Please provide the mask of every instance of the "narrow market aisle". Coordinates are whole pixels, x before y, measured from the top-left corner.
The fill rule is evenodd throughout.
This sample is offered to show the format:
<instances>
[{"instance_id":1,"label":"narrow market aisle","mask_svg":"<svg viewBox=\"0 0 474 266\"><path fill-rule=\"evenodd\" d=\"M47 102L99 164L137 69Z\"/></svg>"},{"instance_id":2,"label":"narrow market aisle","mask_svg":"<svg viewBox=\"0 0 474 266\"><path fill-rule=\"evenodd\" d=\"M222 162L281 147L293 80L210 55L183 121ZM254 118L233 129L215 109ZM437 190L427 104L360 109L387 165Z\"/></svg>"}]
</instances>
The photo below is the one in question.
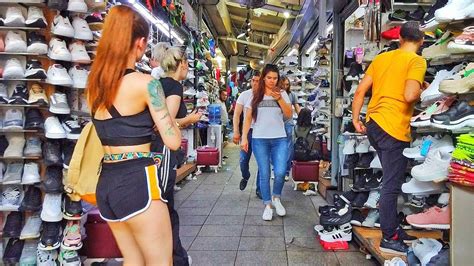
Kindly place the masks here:
<instances>
[{"instance_id":1,"label":"narrow market aisle","mask_svg":"<svg viewBox=\"0 0 474 266\"><path fill-rule=\"evenodd\" d=\"M317 240L313 227L318 220L317 209L320 205L326 205L325 200L319 196L308 197L297 191L293 190L290 182L285 183L282 200L288 214L284 218L276 217L270 222L262 221L263 204L255 195L255 177L256 163L252 158L251 169L252 176L245 191L239 191L239 184L241 177L239 166L239 147L229 144L223 153L228 156L227 163L219 173L204 173L198 176L198 180L185 181L181 185L182 189L176 193L176 207L180 216L180 235L184 246L192 257L194 265L332 265L375 265L374 262L366 260L364 255L358 251L358 246L352 243L349 251L339 252L328 252L324 251Z\"/></svg>"}]
</instances>

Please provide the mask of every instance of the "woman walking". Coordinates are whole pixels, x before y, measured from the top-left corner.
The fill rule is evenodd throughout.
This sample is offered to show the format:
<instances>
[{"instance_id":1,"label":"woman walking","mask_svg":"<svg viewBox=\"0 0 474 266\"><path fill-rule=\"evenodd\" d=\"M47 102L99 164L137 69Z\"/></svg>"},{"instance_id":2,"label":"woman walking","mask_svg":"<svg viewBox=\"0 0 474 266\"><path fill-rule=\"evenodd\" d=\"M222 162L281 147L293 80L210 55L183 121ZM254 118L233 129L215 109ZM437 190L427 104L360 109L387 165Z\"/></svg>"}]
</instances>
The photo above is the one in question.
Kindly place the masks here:
<instances>
[{"instance_id":1,"label":"woman walking","mask_svg":"<svg viewBox=\"0 0 474 266\"><path fill-rule=\"evenodd\" d=\"M181 142L181 135L178 127L168 111L161 83L150 76L135 71L135 63L141 59L146 49L149 33L149 25L143 17L125 4L111 8L107 17L97 51L97 55L88 78L87 99L93 118L93 122L104 149L104 157L101 172L96 191L97 201L101 216L107 221L113 233L124 259L124 265L172 265L172 237L170 219L167 205L163 195L166 191L168 173L164 167L160 167L161 162L168 160L163 154L151 152L150 148L155 126L164 142L171 150L179 149Z\"/></svg>"},{"instance_id":2,"label":"woman walking","mask_svg":"<svg viewBox=\"0 0 474 266\"><path fill-rule=\"evenodd\" d=\"M288 119L291 115L291 111L290 100L286 92L280 89L279 84L280 79L278 67L274 65L266 65L262 72L258 88L253 92L252 99L246 104L246 108L242 138L241 147L244 151L248 151L248 142L247 137L252 120L254 120L252 136L252 149L255 155L258 167L260 188L265 207L262 218L266 221L272 220L273 214L272 204L276 208L276 213L280 216L286 215L286 211L280 200L281 194L283 188L288 154L287 136L285 131L284 120ZM272 194L270 190L270 159L273 164L275 177Z\"/></svg>"}]
</instances>

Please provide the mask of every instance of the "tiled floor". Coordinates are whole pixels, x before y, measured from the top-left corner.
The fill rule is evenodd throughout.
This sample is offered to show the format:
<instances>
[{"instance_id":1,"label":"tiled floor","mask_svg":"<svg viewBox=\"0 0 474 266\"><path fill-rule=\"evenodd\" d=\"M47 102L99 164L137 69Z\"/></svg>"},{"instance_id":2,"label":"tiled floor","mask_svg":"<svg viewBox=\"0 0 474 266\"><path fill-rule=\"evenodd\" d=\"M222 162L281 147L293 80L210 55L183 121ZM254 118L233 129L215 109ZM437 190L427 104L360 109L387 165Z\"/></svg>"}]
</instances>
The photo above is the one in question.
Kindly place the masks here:
<instances>
[{"instance_id":1,"label":"tiled floor","mask_svg":"<svg viewBox=\"0 0 474 266\"><path fill-rule=\"evenodd\" d=\"M194 265L324 265L375 265L374 261L366 260L355 244L351 244L350 250L342 252L325 252L316 240L313 228L318 219L317 207L326 203L320 196L308 197L297 191L293 191L290 183L286 183L283 192L282 201L288 213L284 218L276 217L270 222L266 222L261 219L263 204L255 195L255 179L253 175L246 190L240 192L239 185L241 178L239 166L238 147L230 145L225 150L224 154L228 156L227 163L219 173L205 173L198 176L198 180L186 181L182 184L182 190L176 193L176 201L181 223L180 232L182 243L192 257ZM251 162L251 172L255 173L255 160Z\"/></svg>"}]
</instances>

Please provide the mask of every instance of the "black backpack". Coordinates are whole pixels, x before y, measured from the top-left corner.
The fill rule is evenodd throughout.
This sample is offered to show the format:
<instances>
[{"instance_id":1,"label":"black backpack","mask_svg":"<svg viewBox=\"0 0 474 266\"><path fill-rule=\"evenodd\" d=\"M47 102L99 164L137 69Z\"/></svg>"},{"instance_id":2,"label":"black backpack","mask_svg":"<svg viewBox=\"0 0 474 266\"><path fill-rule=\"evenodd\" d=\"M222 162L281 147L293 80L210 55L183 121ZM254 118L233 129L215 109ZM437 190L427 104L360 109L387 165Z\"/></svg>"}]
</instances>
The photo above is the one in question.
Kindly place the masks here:
<instances>
[{"instance_id":1,"label":"black backpack","mask_svg":"<svg viewBox=\"0 0 474 266\"><path fill-rule=\"evenodd\" d=\"M305 137L298 137L295 142L294 147L294 160L299 161L306 162L304 161L321 160L321 141L314 134L310 134L310 129Z\"/></svg>"}]
</instances>

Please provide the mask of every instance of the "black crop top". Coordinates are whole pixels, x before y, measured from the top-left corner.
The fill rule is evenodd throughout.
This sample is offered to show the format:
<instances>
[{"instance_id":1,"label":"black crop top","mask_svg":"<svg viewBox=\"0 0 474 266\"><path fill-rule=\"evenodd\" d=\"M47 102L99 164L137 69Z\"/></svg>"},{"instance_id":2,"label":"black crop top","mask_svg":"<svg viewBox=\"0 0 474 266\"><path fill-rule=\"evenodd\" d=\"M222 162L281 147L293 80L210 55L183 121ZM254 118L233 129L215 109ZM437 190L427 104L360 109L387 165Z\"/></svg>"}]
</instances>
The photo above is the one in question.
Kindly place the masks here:
<instances>
[{"instance_id":1,"label":"black crop top","mask_svg":"<svg viewBox=\"0 0 474 266\"><path fill-rule=\"evenodd\" d=\"M101 141L102 145L109 146L128 146L139 145L149 143L152 141L154 134L154 129L155 124L148 108L139 113L132 115L122 116L113 105L108 110L112 117L111 119L100 120L93 118L92 120L96 129L98 136ZM127 68L125 75L129 74L135 71Z\"/></svg>"},{"instance_id":2,"label":"black crop top","mask_svg":"<svg viewBox=\"0 0 474 266\"><path fill-rule=\"evenodd\" d=\"M186 105L185 104L183 100L183 86L177 81L171 78L167 77L165 78L161 78L160 81L162 85L165 96L166 97L173 95L179 96L181 98L180 103L180 105L177 113L176 118L182 118L186 117L187 113Z\"/></svg>"}]
</instances>

